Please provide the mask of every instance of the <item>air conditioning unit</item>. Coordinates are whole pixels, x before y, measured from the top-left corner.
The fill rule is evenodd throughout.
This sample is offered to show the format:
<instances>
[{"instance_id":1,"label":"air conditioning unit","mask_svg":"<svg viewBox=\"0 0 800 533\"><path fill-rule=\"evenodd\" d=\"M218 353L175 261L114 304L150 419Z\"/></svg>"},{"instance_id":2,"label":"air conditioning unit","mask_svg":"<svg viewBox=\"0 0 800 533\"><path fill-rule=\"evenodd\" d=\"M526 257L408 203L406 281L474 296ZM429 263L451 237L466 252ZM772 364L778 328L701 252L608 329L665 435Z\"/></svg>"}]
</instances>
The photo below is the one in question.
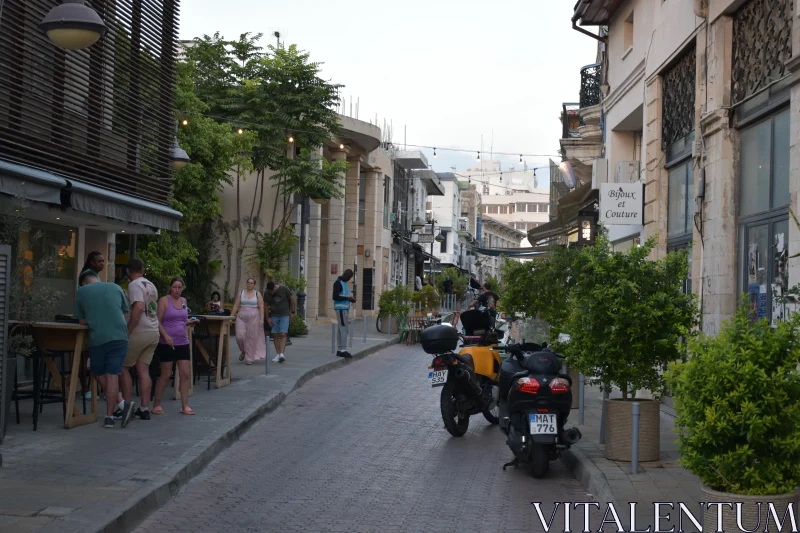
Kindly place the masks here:
<instances>
[{"instance_id":1,"label":"air conditioning unit","mask_svg":"<svg viewBox=\"0 0 800 533\"><path fill-rule=\"evenodd\" d=\"M640 161L623 161L618 163L615 169L614 178L614 183L634 183L639 181L640 177Z\"/></svg>"},{"instance_id":2,"label":"air conditioning unit","mask_svg":"<svg viewBox=\"0 0 800 533\"><path fill-rule=\"evenodd\" d=\"M600 184L608 183L608 159L596 159L592 161L592 189L599 189Z\"/></svg>"}]
</instances>

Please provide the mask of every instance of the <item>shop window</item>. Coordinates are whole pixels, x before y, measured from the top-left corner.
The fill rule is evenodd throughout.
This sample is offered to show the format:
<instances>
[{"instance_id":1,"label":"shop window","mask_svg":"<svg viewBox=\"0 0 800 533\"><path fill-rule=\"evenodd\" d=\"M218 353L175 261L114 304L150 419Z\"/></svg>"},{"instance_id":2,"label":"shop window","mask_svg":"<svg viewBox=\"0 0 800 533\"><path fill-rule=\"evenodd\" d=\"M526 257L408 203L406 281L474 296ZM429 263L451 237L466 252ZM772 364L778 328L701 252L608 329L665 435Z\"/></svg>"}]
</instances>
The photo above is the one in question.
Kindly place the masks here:
<instances>
[{"instance_id":1,"label":"shop window","mask_svg":"<svg viewBox=\"0 0 800 533\"><path fill-rule=\"evenodd\" d=\"M774 326L785 316L784 296L789 287L787 270L788 254L789 152L789 110L785 109L742 128L740 139L740 225L739 229L740 251L740 276L738 286L740 294L744 293L751 309L751 320L766 319Z\"/></svg>"}]
</instances>

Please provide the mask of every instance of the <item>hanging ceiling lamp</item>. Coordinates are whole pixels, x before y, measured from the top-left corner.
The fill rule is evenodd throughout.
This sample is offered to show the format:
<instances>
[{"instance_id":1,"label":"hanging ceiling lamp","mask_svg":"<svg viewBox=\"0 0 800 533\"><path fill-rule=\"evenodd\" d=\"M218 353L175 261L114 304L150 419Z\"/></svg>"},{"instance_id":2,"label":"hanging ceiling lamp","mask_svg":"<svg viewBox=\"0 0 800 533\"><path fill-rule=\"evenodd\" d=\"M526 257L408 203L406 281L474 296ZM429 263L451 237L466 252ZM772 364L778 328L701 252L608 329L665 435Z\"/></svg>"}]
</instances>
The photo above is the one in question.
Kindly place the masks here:
<instances>
[{"instance_id":1,"label":"hanging ceiling lamp","mask_svg":"<svg viewBox=\"0 0 800 533\"><path fill-rule=\"evenodd\" d=\"M178 170L183 168L191 161L186 151L181 148L178 140L177 133L178 125L176 121L176 133L171 151L170 167L174 170Z\"/></svg>"},{"instance_id":2,"label":"hanging ceiling lamp","mask_svg":"<svg viewBox=\"0 0 800 533\"><path fill-rule=\"evenodd\" d=\"M45 32L52 43L60 47L71 50L78 50L88 48L96 42L107 32L107 28L102 19L95 10L87 6L81 1L68 1L53 8L45 17L38 26Z\"/></svg>"}]
</instances>

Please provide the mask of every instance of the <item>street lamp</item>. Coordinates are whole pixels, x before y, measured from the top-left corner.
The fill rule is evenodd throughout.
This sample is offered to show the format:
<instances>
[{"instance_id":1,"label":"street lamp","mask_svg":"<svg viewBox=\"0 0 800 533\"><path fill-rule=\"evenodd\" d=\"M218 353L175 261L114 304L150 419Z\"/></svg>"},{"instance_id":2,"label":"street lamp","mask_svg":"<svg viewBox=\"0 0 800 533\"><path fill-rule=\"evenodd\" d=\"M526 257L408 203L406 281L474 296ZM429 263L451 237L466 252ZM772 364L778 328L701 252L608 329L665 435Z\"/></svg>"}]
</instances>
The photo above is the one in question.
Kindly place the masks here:
<instances>
[{"instance_id":1,"label":"street lamp","mask_svg":"<svg viewBox=\"0 0 800 533\"><path fill-rule=\"evenodd\" d=\"M183 168L191 161L187 153L180 146L177 135L178 123L176 120L176 133L171 150L171 156L170 165L173 170L178 170Z\"/></svg>"},{"instance_id":2,"label":"street lamp","mask_svg":"<svg viewBox=\"0 0 800 533\"><path fill-rule=\"evenodd\" d=\"M84 5L83 1L67 1L62 4L53 8L45 17L39 25L53 44L69 50L78 50L88 48L96 42L107 32L107 28L103 21L96 11Z\"/></svg>"},{"instance_id":3,"label":"street lamp","mask_svg":"<svg viewBox=\"0 0 800 533\"><path fill-rule=\"evenodd\" d=\"M440 243L445 241L446 239L440 231L435 237L431 244L431 256L430 269L429 276L433 277L432 273L433 265L433 253L434 241ZM437 221L433 220L431 226L431 233L433 234L435 231L435 225Z\"/></svg>"},{"instance_id":4,"label":"street lamp","mask_svg":"<svg viewBox=\"0 0 800 533\"><path fill-rule=\"evenodd\" d=\"M427 225L426 222L419 217L417 217L415 221L411 224L413 230L418 230L423 228Z\"/></svg>"}]
</instances>

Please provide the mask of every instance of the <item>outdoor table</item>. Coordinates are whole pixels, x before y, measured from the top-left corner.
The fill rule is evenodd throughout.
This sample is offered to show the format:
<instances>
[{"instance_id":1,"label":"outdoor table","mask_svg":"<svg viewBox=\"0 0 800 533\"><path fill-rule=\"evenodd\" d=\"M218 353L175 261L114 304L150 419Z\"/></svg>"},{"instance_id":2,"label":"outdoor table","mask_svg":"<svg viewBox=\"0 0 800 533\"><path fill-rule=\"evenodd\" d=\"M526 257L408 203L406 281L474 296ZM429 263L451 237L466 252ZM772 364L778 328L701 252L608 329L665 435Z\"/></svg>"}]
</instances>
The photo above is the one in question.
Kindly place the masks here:
<instances>
[{"instance_id":1,"label":"outdoor table","mask_svg":"<svg viewBox=\"0 0 800 533\"><path fill-rule=\"evenodd\" d=\"M190 357L189 364L190 373L189 380L189 397L193 396L193 382L194 384L193 373L194 364L193 357L193 339L194 325L190 325L186 327L189 344ZM179 389L180 383L180 373L176 364L174 379L174 400L180 400L181 398Z\"/></svg>"},{"instance_id":2,"label":"outdoor table","mask_svg":"<svg viewBox=\"0 0 800 533\"><path fill-rule=\"evenodd\" d=\"M230 330L232 322L237 318L233 316L215 315L200 315L196 317L207 326L210 335L218 338L219 342L217 353L216 376L216 387L221 388L230 384L231 378L230 349ZM202 343L198 342L197 347L202 357L209 363L211 358ZM223 360L227 369L227 377L222 380L222 372Z\"/></svg>"},{"instance_id":3,"label":"outdoor table","mask_svg":"<svg viewBox=\"0 0 800 533\"><path fill-rule=\"evenodd\" d=\"M75 401L82 352L87 349L87 333L88 329L85 325L54 322L39 322L30 324L36 344L44 352L73 352L73 357L67 396L66 415L64 424L66 429L97 422L97 383L93 376L90 378L91 398L91 408L89 413L79 414ZM51 359L47 368L59 383L61 379L60 374ZM11 325L20 323L16 321L10 321Z\"/></svg>"}]
</instances>

